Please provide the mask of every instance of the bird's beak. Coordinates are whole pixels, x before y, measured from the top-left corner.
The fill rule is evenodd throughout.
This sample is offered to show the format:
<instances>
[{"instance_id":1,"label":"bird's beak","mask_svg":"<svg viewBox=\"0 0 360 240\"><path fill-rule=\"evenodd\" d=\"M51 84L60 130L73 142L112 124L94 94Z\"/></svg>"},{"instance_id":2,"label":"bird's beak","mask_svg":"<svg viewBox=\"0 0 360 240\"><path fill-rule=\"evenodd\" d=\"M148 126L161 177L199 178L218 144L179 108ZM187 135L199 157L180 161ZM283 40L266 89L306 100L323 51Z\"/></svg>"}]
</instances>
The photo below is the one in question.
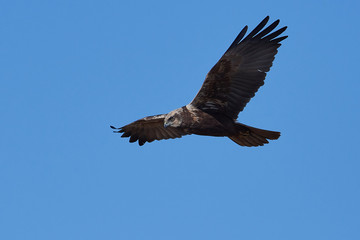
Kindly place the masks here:
<instances>
[{"instance_id":1,"label":"bird's beak","mask_svg":"<svg viewBox=\"0 0 360 240\"><path fill-rule=\"evenodd\" d=\"M166 128L170 125L168 123L164 123L164 128Z\"/></svg>"}]
</instances>

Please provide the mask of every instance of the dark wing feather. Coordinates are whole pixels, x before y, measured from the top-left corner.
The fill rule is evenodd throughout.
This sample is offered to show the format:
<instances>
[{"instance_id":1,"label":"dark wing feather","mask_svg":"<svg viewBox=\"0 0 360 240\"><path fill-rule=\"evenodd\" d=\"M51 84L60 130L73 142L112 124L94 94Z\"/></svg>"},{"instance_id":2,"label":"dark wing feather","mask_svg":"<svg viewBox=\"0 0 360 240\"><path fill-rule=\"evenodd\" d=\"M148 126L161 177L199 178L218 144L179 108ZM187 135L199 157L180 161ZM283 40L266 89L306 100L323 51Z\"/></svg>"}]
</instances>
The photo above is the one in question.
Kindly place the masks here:
<instances>
[{"instance_id":1,"label":"dark wing feather","mask_svg":"<svg viewBox=\"0 0 360 240\"><path fill-rule=\"evenodd\" d=\"M159 140L173 138L179 138L187 134L183 130L175 128L170 127L164 128L164 120L167 114L162 114L160 115L150 116L136 121L120 128L116 128L112 126L110 128L116 129L115 133L123 133L121 137L130 137L129 142L134 142L138 141L139 145L142 146L147 142L151 142L155 140Z\"/></svg>"},{"instance_id":2,"label":"dark wing feather","mask_svg":"<svg viewBox=\"0 0 360 240\"><path fill-rule=\"evenodd\" d=\"M269 19L267 16L259 25L244 38L247 30L247 26L245 26L225 53L210 71L207 75L205 80L199 92L191 103L194 106L208 113L220 114L224 114L231 118L236 119L240 111L242 111L246 105L264 83L265 77L271 66L277 52L277 48L281 46L280 42L288 36L277 37L286 30L286 26L280 29L271 33L279 23L279 19L263 30Z\"/></svg>"}]
</instances>

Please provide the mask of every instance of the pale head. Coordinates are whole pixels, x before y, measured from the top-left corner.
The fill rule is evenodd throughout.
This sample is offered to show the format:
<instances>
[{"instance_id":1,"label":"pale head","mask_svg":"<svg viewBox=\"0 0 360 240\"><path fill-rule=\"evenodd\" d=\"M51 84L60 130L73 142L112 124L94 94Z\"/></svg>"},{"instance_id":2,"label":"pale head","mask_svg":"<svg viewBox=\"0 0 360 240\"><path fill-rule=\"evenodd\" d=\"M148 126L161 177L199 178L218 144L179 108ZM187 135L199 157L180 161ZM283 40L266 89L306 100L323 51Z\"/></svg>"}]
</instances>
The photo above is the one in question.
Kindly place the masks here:
<instances>
[{"instance_id":1,"label":"pale head","mask_svg":"<svg viewBox=\"0 0 360 240\"><path fill-rule=\"evenodd\" d=\"M183 110L182 108L178 108L180 109L176 109L167 114L164 120L164 127L172 127L177 128L175 127L180 127L182 123L182 117L181 112L182 114Z\"/></svg>"}]
</instances>

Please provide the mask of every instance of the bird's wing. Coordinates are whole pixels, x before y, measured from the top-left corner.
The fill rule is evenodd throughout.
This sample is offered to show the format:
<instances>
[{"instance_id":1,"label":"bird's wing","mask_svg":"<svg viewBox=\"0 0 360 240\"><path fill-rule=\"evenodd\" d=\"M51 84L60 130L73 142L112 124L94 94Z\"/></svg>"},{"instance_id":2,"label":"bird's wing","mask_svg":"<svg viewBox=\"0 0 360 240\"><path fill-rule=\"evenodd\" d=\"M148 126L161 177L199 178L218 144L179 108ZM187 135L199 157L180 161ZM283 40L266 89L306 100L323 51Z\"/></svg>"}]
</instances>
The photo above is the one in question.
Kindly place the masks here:
<instances>
[{"instance_id":1,"label":"bird's wing","mask_svg":"<svg viewBox=\"0 0 360 240\"><path fill-rule=\"evenodd\" d=\"M116 133L123 133L121 137L130 137L129 142L134 142L138 141L139 145L141 146L147 142L151 142L155 140L159 140L173 138L179 138L187 134L183 130L171 127L164 128L164 120L167 114L158 115L146 117L129 124L120 128L116 128L112 126L110 127L114 129Z\"/></svg>"},{"instance_id":2,"label":"bird's wing","mask_svg":"<svg viewBox=\"0 0 360 240\"><path fill-rule=\"evenodd\" d=\"M279 19L263 30L269 19L267 16L259 25L244 38L245 34L247 30L247 26L245 26L225 53L210 71L207 75L205 80L199 92L190 104L208 113L224 114L231 118L236 119L240 111L242 111L246 105L264 83L265 77L271 66L277 52L277 48L281 46L280 42L288 36L277 37L286 30L286 26L280 29L272 32L279 23Z\"/></svg>"}]
</instances>

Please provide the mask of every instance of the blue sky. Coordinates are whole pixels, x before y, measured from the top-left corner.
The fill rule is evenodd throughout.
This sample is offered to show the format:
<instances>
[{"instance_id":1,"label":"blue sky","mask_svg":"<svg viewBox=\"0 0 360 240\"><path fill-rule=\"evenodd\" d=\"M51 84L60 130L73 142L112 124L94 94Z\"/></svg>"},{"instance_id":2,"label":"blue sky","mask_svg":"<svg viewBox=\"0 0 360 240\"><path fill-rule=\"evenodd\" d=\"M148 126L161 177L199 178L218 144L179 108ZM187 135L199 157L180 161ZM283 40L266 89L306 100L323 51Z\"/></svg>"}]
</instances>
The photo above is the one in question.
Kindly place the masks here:
<instances>
[{"instance_id":1,"label":"blue sky","mask_svg":"<svg viewBox=\"0 0 360 240\"><path fill-rule=\"evenodd\" d=\"M358 74L360 34L358 24L359 1L351 1L119 1L14 1L1 2L0 27L0 105L1 109L0 162L0 239L62 239L124 239L128 240L269 239L328 239L360 239L360 189L358 136L360 119L358 90L360 86ZM239 116L239 121L256 127L283 132L280 139L260 148L239 147L228 139L197 136L187 136L180 139L154 142L140 147L113 133L108 125L122 126L145 116L169 112L190 102L198 91L206 74L245 25L253 28L268 14L272 22L279 18L281 27L287 25L289 38L284 41L264 85Z\"/></svg>"}]
</instances>

